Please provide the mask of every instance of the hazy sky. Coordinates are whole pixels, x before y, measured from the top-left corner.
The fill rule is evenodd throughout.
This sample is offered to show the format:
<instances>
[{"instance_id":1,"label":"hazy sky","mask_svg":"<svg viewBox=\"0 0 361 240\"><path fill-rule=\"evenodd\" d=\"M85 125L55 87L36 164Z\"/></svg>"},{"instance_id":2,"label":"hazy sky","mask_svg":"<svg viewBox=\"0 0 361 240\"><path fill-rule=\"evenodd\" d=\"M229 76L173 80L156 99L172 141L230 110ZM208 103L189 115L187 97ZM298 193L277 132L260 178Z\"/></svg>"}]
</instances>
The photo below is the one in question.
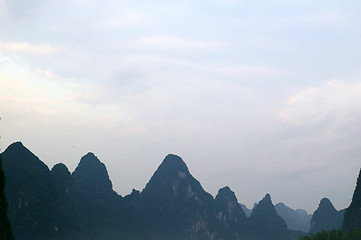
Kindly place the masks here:
<instances>
[{"instance_id":1,"label":"hazy sky","mask_svg":"<svg viewBox=\"0 0 361 240\"><path fill-rule=\"evenodd\" d=\"M311 212L316 209L321 198L328 197L338 209L347 207L350 203L361 161L361 2L357 0L335 1L272 1L200 0L190 1L62 0L0 0L0 114L1 152L14 141L20 141L51 168L55 163L64 162L72 172L82 156L91 150L106 165L115 190L123 196L131 192L132 188L142 190L158 166L168 153L178 154L186 162L193 176L199 180L204 188L214 196L221 187L229 185L240 201L250 207L267 193L271 194L274 204L281 201L293 208L303 208Z\"/></svg>"}]
</instances>

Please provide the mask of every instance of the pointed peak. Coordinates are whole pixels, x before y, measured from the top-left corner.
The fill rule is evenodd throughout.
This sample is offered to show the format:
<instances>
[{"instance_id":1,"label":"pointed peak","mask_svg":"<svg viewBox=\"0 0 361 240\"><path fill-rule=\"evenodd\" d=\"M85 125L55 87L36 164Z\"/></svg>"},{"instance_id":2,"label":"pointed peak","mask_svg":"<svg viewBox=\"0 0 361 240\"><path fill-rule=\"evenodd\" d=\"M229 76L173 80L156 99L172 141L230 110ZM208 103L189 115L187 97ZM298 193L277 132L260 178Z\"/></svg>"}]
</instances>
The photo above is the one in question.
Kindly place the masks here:
<instances>
[{"instance_id":1,"label":"pointed peak","mask_svg":"<svg viewBox=\"0 0 361 240\"><path fill-rule=\"evenodd\" d=\"M139 196L140 195L140 191L133 188L131 194L129 195L134 196Z\"/></svg>"},{"instance_id":2,"label":"pointed peak","mask_svg":"<svg viewBox=\"0 0 361 240\"><path fill-rule=\"evenodd\" d=\"M270 202L272 205L272 202L271 197L269 193L268 192L262 200L262 201L266 202Z\"/></svg>"}]
</instances>

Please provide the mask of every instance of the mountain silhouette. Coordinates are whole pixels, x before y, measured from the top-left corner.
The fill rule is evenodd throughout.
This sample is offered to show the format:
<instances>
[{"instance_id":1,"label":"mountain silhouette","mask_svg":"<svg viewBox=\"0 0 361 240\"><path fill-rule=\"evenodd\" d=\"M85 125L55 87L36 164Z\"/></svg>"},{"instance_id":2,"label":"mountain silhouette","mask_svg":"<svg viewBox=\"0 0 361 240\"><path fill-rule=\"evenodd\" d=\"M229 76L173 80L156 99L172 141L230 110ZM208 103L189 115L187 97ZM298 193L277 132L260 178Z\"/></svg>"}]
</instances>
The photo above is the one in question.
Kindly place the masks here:
<instances>
[{"instance_id":1,"label":"mountain silhouette","mask_svg":"<svg viewBox=\"0 0 361 240\"><path fill-rule=\"evenodd\" d=\"M72 176L68 169L64 164L60 163L55 165L54 166L51 170L51 173L53 177L54 181L55 184L59 193L63 195L67 195L74 191L74 185Z\"/></svg>"},{"instance_id":2,"label":"mountain silhouette","mask_svg":"<svg viewBox=\"0 0 361 240\"><path fill-rule=\"evenodd\" d=\"M334 207L330 200L326 198L322 198L320 202L319 206L314 213L311 220L311 228L310 232L312 233L316 233L322 230L324 230L328 231L334 229L340 229L342 226L344 211L337 211Z\"/></svg>"},{"instance_id":3,"label":"mountain silhouette","mask_svg":"<svg viewBox=\"0 0 361 240\"><path fill-rule=\"evenodd\" d=\"M290 238L289 233L287 230L287 226L284 220L278 215L274 206L272 202L269 194L266 194L264 198L255 206L250 216L248 222L247 231L247 239L254 240L272 240L276 239L281 240L285 240Z\"/></svg>"},{"instance_id":4,"label":"mountain silhouette","mask_svg":"<svg viewBox=\"0 0 361 240\"><path fill-rule=\"evenodd\" d=\"M251 215L252 209L249 209L246 205L242 204L240 204L246 216L249 217Z\"/></svg>"},{"instance_id":5,"label":"mountain silhouette","mask_svg":"<svg viewBox=\"0 0 361 240\"><path fill-rule=\"evenodd\" d=\"M357 229L355 228L360 228L361 230L361 168L357 179L356 186L350 206L346 209L344 217L344 220L342 228L343 230L348 232Z\"/></svg>"},{"instance_id":6,"label":"mountain silhouette","mask_svg":"<svg viewBox=\"0 0 361 240\"><path fill-rule=\"evenodd\" d=\"M123 197L117 194L114 190L105 165L92 153L88 153L82 157L76 169L71 174L65 165L61 163L55 164L51 170L36 156L32 153L22 143L18 142L9 146L1 155L6 180L5 191L9 205L8 210L8 216L16 240L115 240L120 239L131 240L274 240L298 239L299 232L288 230L285 222L278 214L268 193L254 208L248 218L244 212L233 191L228 187L220 188L215 198L203 189L199 181L192 176L186 164L179 156L172 154L167 155L156 170L142 191L133 189L131 193Z\"/></svg>"},{"instance_id":7,"label":"mountain silhouette","mask_svg":"<svg viewBox=\"0 0 361 240\"><path fill-rule=\"evenodd\" d=\"M14 240L14 236L13 236L11 227L10 222L7 215L8 204L6 199L4 189L5 191L5 175L3 171L1 155L0 156L0 239L3 240Z\"/></svg>"},{"instance_id":8,"label":"mountain silhouette","mask_svg":"<svg viewBox=\"0 0 361 240\"><path fill-rule=\"evenodd\" d=\"M292 209L284 204L285 203L279 203L275 205L275 208L278 214L281 218L285 220L288 229L292 230L301 231L305 233L308 233L310 229L310 224L312 215L308 214L305 210L298 209L296 210Z\"/></svg>"},{"instance_id":9,"label":"mountain silhouette","mask_svg":"<svg viewBox=\"0 0 361 240\"><path fill-rule=\"evenodd\" d=\"M99 201L106 201L106 199L112 198L118 195L113 191L111 182L106 168L104 164L92 153L89 153L82 157L78 165L72 174L74 185L78 192L82 197L89 198L96 202Z\"/></svg>"},{"instance_id":10,"label":"mountain silhouette","mask_svg":"<svg viewBox=\"0 0 361 240\"><path fill-rule=\"evenodd\" d=\"M47 166L19 142L16 142L8 147L2 154L4 171L7 180L6 187L6 194L9 204L8 212L16 239L25 239L30 236L34 239L43 239L50 238L56 235L59 228L59 222L53 216L57 215L56 205L57 193L50 171Z\"/></svg>"},{"instance_id":11,"label":"mountain silhouette","mask_svg":"<svg viewBox=\"0 0 361 240\"><path fill-rule=\"evenodd\" d=\"M157 237L159 239L207 239L211 236L210 223L210 218L213 211L213 197L203 189L201 185L190 173L186 165L180 157L169 153L155 172L141 194L141 200L147 210L146 217L148 220L146 227L150 239Z\"/></svg>"},{"instance_id":12,"label":"mountain silhouette","mask_svg":"<svg viewBox=\"0 0 361 240\"><path fill-rule=\"evenodd\" d=\"M219 229L218 236L221 236L226 239L241 239L243 234L245 233L246 227L247 218L233 191L227 186L220 189L217 194L215 198L216 206L216 213L217 225Z\"/></svg>"}]
</instances>

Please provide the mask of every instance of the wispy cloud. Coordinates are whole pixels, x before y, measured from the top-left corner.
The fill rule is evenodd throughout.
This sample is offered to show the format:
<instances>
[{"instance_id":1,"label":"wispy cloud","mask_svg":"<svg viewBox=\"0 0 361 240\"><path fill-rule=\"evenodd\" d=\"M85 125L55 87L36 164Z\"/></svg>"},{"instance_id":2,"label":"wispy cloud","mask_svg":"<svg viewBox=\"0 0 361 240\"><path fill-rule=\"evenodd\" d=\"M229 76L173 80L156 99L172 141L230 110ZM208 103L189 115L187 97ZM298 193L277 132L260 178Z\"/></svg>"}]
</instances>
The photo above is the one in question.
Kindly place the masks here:
<instances>
[{"instance_id":1,"label":"wispy cloud","mask_svg":"<svg viewBox=\"0 0 361 240\"><path fill-rule=\"evenodd\" d=\"M53 54L59 51L58 50L58 49L49 45L50 44L35 44L24 42L0 42L0 51L17 52L32 54L36 55Z\"/></svg>"},{"instance_id":2,"label":"wispy cloud","mask_svg":"<svg viewBox=\"0 0 361 240\"><path fill-rule=\"evenodd\" d=\"M299 92L289 97L286 107L280 112L280 118L286 121L300 126L316 124L328 119L328 120L332 119L335 124L344 124L346 125L355 118L361 118L361 112L356 109L361 109L361 82L352 82L330 81L319 86L306 89Z\"/></svg>"},{"instance_id":3,"label":"wispy cloud","mask_svg":"<svg viewBox=\"0 0 361 240\"><path fill-rule=\"evenodd\" d=\"M136 41L135 43L139 46L155 48L179 49L202 49L209 50L213 49L213 50L221 47L225 45L222 43L211 41L188 40L177 37L171 36L159 36L157 37L146 37Z\"/></svg>"}]
</instances>

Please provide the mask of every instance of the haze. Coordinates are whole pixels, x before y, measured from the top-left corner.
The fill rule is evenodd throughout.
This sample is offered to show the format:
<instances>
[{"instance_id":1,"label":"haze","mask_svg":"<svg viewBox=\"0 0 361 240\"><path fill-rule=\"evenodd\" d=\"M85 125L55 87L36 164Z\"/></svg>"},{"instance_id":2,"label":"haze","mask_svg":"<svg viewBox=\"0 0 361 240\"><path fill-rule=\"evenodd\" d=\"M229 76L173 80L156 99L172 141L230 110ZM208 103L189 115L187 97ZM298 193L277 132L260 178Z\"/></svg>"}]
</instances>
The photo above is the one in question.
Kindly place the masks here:
<instances>
[{"instance_id":1,"label":"haze","mask_svg":"<svg viewBox=\"0 0 361 240\"><path fill-rule=\"evenodd\" d=\"M46 1L0 0L0 110L1 152L12 142L20 141L50 167L62 161L72 172L82 156L91 150L106 165L115 190L123 196L131 192L132 188L142 189L167 153L178 154L186 162L193 176L201 182L205 190L215 195L220 187L228 185L236 194L239 201L250 207L267 193L271 194L274 204L281 201L293 208L302 208L312 213L316 209L321 198L328 197L338 209L349 207L361 161L361 27L361 1L221 1L217 0L168 2L164 1Z\"/></svg>"}]
</instances>

